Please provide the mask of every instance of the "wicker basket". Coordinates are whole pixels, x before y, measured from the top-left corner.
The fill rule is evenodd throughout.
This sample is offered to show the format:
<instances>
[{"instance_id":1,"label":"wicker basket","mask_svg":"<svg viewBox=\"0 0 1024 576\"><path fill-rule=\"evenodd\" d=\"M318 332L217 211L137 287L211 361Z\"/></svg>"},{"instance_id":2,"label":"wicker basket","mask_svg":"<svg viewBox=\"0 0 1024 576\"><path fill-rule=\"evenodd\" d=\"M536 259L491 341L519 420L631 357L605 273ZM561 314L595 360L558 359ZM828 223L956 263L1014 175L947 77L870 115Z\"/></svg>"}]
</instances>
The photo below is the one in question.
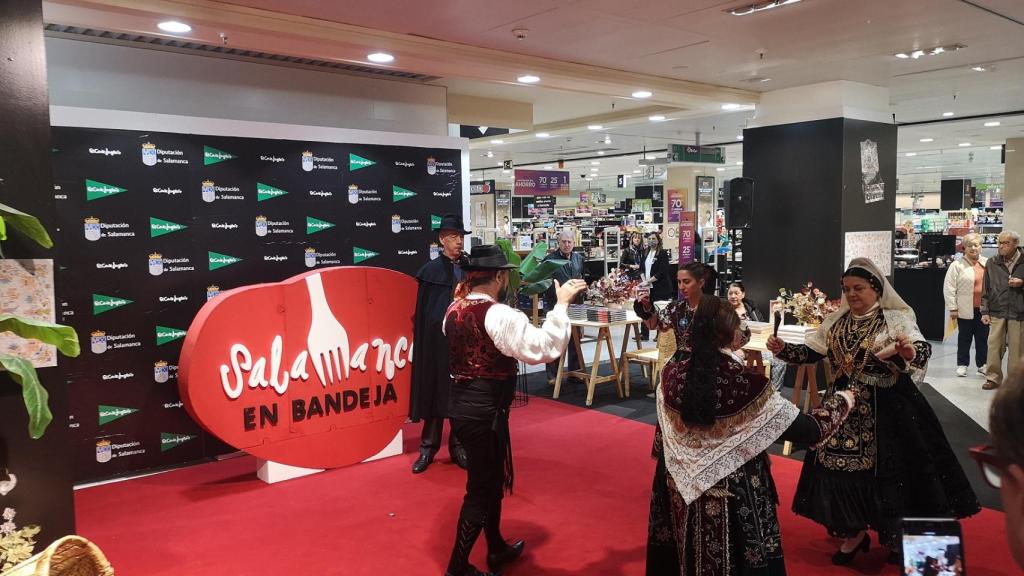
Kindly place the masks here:
<instances>
[{"instance_id":1,"label":"wicker basket","mask_svg":"<svg viewBox=\"0 0 1024 576\"><path fill-rule=\"evenodd\" d=\"M60 538L38 554L5 572L1 576L114 576L114 571L101 550L91 542L81 537L72 535Z\"/></svg>"}]
</instances>

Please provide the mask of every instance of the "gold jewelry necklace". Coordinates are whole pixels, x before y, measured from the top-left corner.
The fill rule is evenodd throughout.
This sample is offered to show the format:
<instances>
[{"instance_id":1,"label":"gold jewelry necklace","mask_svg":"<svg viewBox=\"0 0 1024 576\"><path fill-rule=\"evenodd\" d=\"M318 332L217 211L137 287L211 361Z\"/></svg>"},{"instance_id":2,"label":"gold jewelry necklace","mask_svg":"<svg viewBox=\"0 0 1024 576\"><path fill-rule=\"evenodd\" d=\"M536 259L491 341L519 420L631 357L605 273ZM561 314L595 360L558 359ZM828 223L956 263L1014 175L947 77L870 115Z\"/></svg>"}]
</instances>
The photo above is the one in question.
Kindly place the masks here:
<instances>
[{"instance_id":1,"label":"gold jewelry necklace","mask_svg":"<svg viewBox=\"0 0 1024 576\"><path fill-rule=\"evenodd\" d=\"M869 318L855 319L852 312L845 314L829 331L826 335L826 341L831 362L837 368L838 376L846 375L852 379L854 374L858 374L863 370L869 356L868 352L876 335L884 326L884 317L879 310ZM859 358L860 366L856 366Z\"/></svg>"}]
</instances>

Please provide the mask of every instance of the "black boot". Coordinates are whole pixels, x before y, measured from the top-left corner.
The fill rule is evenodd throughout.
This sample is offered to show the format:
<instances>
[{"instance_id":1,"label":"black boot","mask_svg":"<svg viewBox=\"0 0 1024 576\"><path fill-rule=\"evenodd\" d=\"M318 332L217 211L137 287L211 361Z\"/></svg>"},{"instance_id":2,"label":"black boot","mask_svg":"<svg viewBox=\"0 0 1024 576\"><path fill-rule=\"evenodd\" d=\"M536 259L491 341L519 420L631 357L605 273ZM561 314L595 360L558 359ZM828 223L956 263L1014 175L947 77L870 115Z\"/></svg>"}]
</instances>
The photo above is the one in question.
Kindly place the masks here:
<instances>
[{"instance_id":1,"label":"black boot","mask_svg":"<svg viewBox=\"0 0 1024 576\"><path fill-rule=\"evenodd\" d=\"M448 567L445 573L446 576L477 576L481 574L485 576L490 576L490 573L482 573L469 563L469 556L482 528L478 523L471 522L460 515L457 526L457 532Z\"/></svg>"},{"instance_id":2,"label":"black boot","mask_svg":"<svg viewBox=\"0 0 1024 576\"><path fill-rule=\"evenodd\" d=\"M421 452L420 455L414 463L412 467L412 472L415 474L419 474L425 471L433 461L434 454L428 452L426 453Z\"/></svg>"},{"instance_id":3,"label":"black boot","mask_svg":"<svg viewBox=\"0 0 1024 576\"><path fill-rule=\"evenodd\" d=\"M506 542L504 549L497 552L489 552L487 558L488 569L496 572L506 565L512 562L522 555L525 545L525 541L521 539L510 544Z\"/></svg>"},{"instance_id":4,"label":"black boot","mask_svg":"<svg viewBox=\"0 0 1024 576\"><path fill-rule=\"evenodd\" d=\"M449 445L449 450L452 461L464 470L468 470L468 456L465 450L459 443Z\"/></svg>"},{"instance_id":5,"label":"black boot","mask_svg":"<svg viewBox=\"0 0 1024 576\"><path fill-rule=\"evenodd\" d=\"M832 557L832 564L842 566L849 565L858 554L859 553L868 551L870 547L870 543L871 539L868 533L864 531L864 535L859 543L850 552L843 552L842 550L838 550Z\"/></svg>"},{"instance_id":6,"label":"black boot","mask_svg":"<svg viewBox=\"0 0 1024 576\"><path fill-rule=\"evenodd\" d=\"M518 540L510 544L502 536L500 529L502 506L502 498L500 493L494 501L488 514L484 529L488 547L487 564L490 570L496 572L505 565L517 559L522 554L525 544L524 540Z\"/></svg>"}]
</instances>

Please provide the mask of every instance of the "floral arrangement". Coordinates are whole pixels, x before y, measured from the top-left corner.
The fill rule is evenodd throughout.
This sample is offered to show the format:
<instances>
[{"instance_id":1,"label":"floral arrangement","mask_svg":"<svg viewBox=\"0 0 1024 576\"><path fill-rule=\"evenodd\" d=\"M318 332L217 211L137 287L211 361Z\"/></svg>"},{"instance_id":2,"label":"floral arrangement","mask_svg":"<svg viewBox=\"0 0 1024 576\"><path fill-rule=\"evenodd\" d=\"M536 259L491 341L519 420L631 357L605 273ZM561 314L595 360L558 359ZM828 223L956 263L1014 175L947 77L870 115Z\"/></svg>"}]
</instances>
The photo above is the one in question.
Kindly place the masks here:
<instances>
[{"instance_id":1,"label":"floral arrangement","mask_svg":"<svg viewBox=\"0 0 1024 576\"><path fill-rule=\"evenodd\" d=\"M780 298L786 310L795 317L800 324L805 325L817 326L821 324L825 317L838 309L840 304L840 300L829 300L824 292L814 287L813 283L809 282L798 292L792 292L784 288L779 289Z\"/></svg>"},{"instance_id":2,"label":"floral arrangement","mask_svg":"<svg viewBox=\"0 0 1024 576\"><path fill-rule=\"evenodd\" d=\"M632 299L638 282L630 279L628 275L619 271L618 269L614 269L607 275L594 282L589 286L586 296L586 303L598 306L619 306Z\"/></svg>"},{"instance_id":3,"label":"floral arrangement","mask_svg":"<svg viewBox=\"0 0 1024 576\"><path fill-rule=\"evenodd\" d=\"M30 525L18 529L13 521L16 511L12 508L5 508L2 515L3 522L0 522L0 572L5 571L28 559L32 556L36 543L35 537L40 531L40 526Z\"/></svg>"}]
</instances>

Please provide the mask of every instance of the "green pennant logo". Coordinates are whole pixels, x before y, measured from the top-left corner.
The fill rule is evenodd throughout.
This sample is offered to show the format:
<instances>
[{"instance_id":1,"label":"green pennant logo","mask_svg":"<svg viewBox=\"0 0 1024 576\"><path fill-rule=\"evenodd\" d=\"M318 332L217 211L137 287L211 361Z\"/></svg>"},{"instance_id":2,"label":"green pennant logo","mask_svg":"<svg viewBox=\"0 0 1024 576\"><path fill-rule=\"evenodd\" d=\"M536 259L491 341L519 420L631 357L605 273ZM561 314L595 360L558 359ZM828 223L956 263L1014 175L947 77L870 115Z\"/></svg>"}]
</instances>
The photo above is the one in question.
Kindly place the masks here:
<instances>
[{"instance_id":1,"label":"green pennant logo","mask_svg":"<svg viewBox=\"0 0 1024 576\"><path fill-rule=\"evenodd\" d=\"M379 255L379 253L366 249L358 247L353 247L353 263L357 264L375 257Z\"/></svg>"},{"instance_id":2,"label":"green pennant logo","mask_svg":"<svg viewBox=\"0 0 1024 576\"><path fill-rule=\"evenodd\" d=\"M108 197L128 191L126 189L96 181L90 179L86 179L85 184L87 196L87 201L91 201Z\"/></svg>"},{"instance_id":3,"label":"green pennant logo","mask_svg":"<svg viewBox=\"0 0 1024 576\"><path fill-rule=\"evenodd\" d=\"M219 163L225 161L235 159L235 155L231 154L209 146L204 146L204 165L207 166Z\"/></svg>"},{"instance_id":4,"label":"green pennant logo","mask_svg":"<svg viewBox=\"0 0 1024 576\"><path fill-rule=\"evenodd\" d=\"M316 217L307 216L306 221L306 231L307 235L317 233L333 227L335 226L335 224L315 218Z\"/></svg>"},{"instance_id":5,"label":"green pennant logo","mask_svg":"<svg viewBox=\"0 0 1024 576\"><path fill-rule=\"evenodd\" d=\"M106 295L93 293L92 295L93 307L93 314L98 315L132 303L132 300L124 299Z\"/></svg>"},{"instance_id":6,"label":"green pennant logo","mask_svg":"<svg viewBox=\"0 0 1024 576\"><path fill-rule=\"evenodd\" d=\"M179 329L157 325L155 329L156 341L158 347L185 337L187 331Z\"/></svg>"},{"instance_id":7,"label":"green pennant logo","mask_svg":"<svg viewBox=\"0 0 1024 576\"><path fill-rule=\"evenodd\" d=\"M164 220L150 216L150 230L151 238L156 237L175 232L188 228L188 226L169 221Z\"/></svg>"},{"instance_id":8,"label":"green pennant logo","mask_svg":"<svg viewBox=\"0 0 1024 576\"><path fill-rule=\"evenodd\" d=\"M119 419L126 416L130 415L139 411L138 409L103 405L98 405L98 421L99 425L103 425Z\"/></svg>"},{"instance_id":9,"label":"green pennant logo","mask_svg":"<svg viewBox=\"0 0 1024 576\"><path fill-rule=\"evenodd\" d=\"M257 201L260 202L280 197L288 194L288 192L269 185L257 182Z\"/></svg>"},{"instance_id":10,"label":"green pennant logo","mask_svg":"<svg viewBox=\"0 0 1024 576\"><path fill-rule=\"evenodd\" d=\"M393 202L398 202L406 199L411 198L417 195L417 193L401 187L393 185Z\"/></svg>"},{"instance_id":11,"label":"green pennant logo","mask_svg":"<svg viewBox=\"0 0 1024 576\"><path fill-rule=\"evenodd\" d=\"M214 270L234 264L243 260L237 257L210 251L208 251L208 270Z\"/></svg>"},{"instance_id":12,"label":"green pennant logo","mask_svg":"<svg viewBox=\"0 0 1024 576\"><path fill-rule=\"evenodd\" d=\"M362 157L355 154L350 153L349 156L350 167L350 171L354 171L372 166L377 163Z\"/></svg>"},{"instance_id":13,"label":"green pennant logo","mask_svg":"<svg viewBox=\"0 0 1024 576\"><path fill-rule=\"evenodd\" d=\"M161 441L160 448L161 452L165 452L193 440L197 439L198 435L192 435L169 433L161 432Z\"/></svg>"},{"instance_id":14,"label":"green pennant logo","mask_svg":"<svg viewBox=\"0 0 1024 576\"><path fill-rule=\"evenodd\" d=\"M431 230L437 230L440 228L442 217L438 215L433 215L432 213L431 218Z\"/></svg>"}]
</instances>

